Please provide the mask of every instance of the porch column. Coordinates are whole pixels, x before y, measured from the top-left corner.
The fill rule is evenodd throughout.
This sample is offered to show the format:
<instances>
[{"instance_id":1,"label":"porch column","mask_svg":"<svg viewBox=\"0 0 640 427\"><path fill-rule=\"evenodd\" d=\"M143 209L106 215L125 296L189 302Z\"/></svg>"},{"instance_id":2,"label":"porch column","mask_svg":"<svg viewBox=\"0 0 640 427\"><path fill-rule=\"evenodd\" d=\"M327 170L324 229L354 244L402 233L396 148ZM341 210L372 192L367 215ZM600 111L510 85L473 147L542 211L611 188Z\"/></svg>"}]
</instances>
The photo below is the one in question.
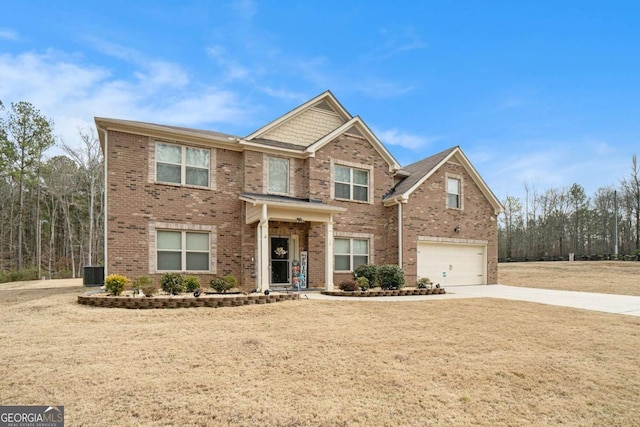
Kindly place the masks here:
<instances>
[{"instance_id":1,"label":"porch column","mask_svg":"<svg viewBox=\"0 0 640 427\"><path fill-rule=\"evenodd\" d=\"M334 286L333 280L334 268L334 262L333 239L333 224L332 219L326 223L326 237L325 252L326 256L325 265L325 289L329 291L333 290Z\"/></svg>"},{"instance_id":2,"label":"porch column","mask_svg":"<svg viewBox=\"0 0 640 427\"><path fill-rule=\"evenodd\" d=\"M269 228L269 222L267 218L267 209L266 205L263 205L262 217L258 224L257 230L258 270L258 281L257 288L259 292L269 289L270 278L269 277L269 238L268 234Z\"/></svg>"}]
</instances>

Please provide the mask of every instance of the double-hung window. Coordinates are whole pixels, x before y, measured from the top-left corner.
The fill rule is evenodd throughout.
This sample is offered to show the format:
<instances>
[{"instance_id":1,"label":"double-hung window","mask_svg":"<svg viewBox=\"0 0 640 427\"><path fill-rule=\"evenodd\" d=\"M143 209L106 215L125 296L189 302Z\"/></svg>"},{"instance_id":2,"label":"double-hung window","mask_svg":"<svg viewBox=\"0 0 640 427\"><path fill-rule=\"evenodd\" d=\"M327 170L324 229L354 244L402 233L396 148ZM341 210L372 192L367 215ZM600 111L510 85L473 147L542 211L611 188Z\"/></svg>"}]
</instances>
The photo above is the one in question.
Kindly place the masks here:
<instances>
[{"instance_id":1,"label":"double-hung window","mask_svg":"<svg viewBox=\"0 0 640 427\"><path fill-rule=\"evenodd\" d=\"M461 209L461 180L454 178L447 178L447 208Z\"/></svg>"},{"instance_id":2,"label":"double-hung window","mask_svg":"<svg viewBox=\"0 0 640 427\"><path fill-rule=\"evenodd\" d=\"M353 168L335 164L334 171L335 199L341 199L367 202L369 199L369 171L362 169Z\"/></svg>"},{"instance_id":3,"label":"double-hung window","mask_svg":"<svg viewBox=\"0 0 640 427\"><path fill-rule=\"evenodd\" d=\"M156 144L156 181L159 182L198 186L203 187L209 187L210 163L210 150L158 142Z\"/></svg>"},{"instance_id":4,"label":"double-hung window","mask_svg":"<svg viewBox=\"0 0 640 427\"><path fill-rule=\"evenodd\" d=\"M157 230L157 271L210 271L210 233L179 231Z\"/></svg>"},{"instance_id":5,"label":"double-hung window","mask_svg":"<svg viewBox=\"0 0 640 427\"><path fill-rule=\"evenodd\" d=\"M287 159L275 157L268 157L268 187L270 193L289 194L289 160Z\"/></svg>"},{"instance_id":6,"label":"double-hung window","mask_svg":"<svg viewBox=\"0 0 640 427\"><path fill-rule=\"evenodd\" d=\"M344 238L336 238L334 241L334 267L336 271L354 271L358 266L369 263L369 241L366 239Z\"/></svg>"}]
</instances>

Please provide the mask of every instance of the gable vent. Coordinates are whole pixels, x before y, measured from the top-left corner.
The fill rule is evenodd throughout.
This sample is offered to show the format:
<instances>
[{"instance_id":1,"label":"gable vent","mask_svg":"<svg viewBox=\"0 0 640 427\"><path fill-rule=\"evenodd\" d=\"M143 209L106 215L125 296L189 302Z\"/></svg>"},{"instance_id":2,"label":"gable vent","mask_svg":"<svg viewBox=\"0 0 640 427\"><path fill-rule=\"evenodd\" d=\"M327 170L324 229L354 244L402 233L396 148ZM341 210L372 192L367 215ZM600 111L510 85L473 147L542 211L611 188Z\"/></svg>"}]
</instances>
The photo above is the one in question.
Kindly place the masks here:
<instances>
[{"instance_id":1,"label":"gable vent","mask_svg":"<svg viewBox=\"0 0 640 427\"><path fill-rule=\"evenodd\" d=\"M335 110L325 101L323 101L316 105L314 107L335 113Z\"/></svg>"},{"instance_id":2,"label":"gable vent","mask_svg":"<svg viewBox=\"0 0 640 427\"><path fill-rule=\"evenodd\" d=\"M345 133L356 136L364 138L364 135L354 126L350 127Z\"/></svg>"}]
</instances>

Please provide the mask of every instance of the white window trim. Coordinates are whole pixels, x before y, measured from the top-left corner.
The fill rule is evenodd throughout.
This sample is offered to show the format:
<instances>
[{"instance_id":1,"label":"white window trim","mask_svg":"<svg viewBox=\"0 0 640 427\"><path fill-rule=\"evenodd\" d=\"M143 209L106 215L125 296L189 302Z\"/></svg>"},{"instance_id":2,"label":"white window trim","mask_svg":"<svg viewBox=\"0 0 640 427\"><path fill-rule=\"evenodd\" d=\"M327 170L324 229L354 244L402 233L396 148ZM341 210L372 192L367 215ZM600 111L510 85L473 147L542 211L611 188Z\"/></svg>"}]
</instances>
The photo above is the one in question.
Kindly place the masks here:
<instances>
[{"instance_id":1,"label":"white window trim","mask_svg":"<svg viewBox=\"0 0 640 427\"><path fill-rule=\"evenodd\" d=\"M263 181L265 184L265 192L269 194L283 195L288 196L294 194L293 187L294 183L293 164L294 159L283 157L268 155L265 152L263 160ZM285 193L271 191L269 187L269 177L270 175L269 170L270 164L269 160L270 158L286 160L288 163L288 169L287 173L288 179L287 192Z\"/></svg>"},{"instance_id":2,"label":"white window trim","mask_svg":"<svg viewBox=\"0 0 640 427\"><path fill-rule=\"evenodd\" d=\"M374 181L373 166L359 163L331 159L330 165L331 171L331 176L330 195L331 199L342 201L347 201L356 203L373 204L373 195ZM335 195L335 165L346 167L353 169L359 169L368 171L368 201L363 201L359 200L338 198ZM352 187L353 183L351 183Z\"/></svg>"},{"instance_id":3,"label":"white window trim","mask_svg":"<svg viewBox=\"0 0 640 427\"><path fill-rule=\"evenodd\" d=\"M371 265L375 263L374 256L374 235L369 233L360 233L346 232L334 231L334 241L337 239L364 240L368 240L368 264ZM352 270L335 270L336 273L352 273L355 266L351 265ZM350 265L351 264L353 263L353 253L351 253ZM334 245L334 254L333 252L334 260L334 266L335 264L335 242ZM352 244L350 248L353 248Z\"/></svg>"},{"instance_id":4,"label":"white window trim","mask_svg":"<svg viewBox=\"0 0 640 427\"><path fill-rule=\"evenodd\" d=\"M200 274L216 274L217 270L217 262L216 258L217 250L217 227L212 225L201 225L177 223L157 222L149 222L149 274L176 272L172 270L159 270L157 266L157 231L181 231L184 238L186 232L205 233L209 233L209 270L200 270L196 271L190 270L182 270L181 273ZM186 253L186 248L181 250Z\"/></svg>"},{"instance_id":5,"label":"white window trim","mask_svg":"<svg viewBox=\"0 0 640 427\"><path fill-rule=\"evenodd\" d=\"M464 206L463 187L464 182L462 176L460 175L445 173L445 203L447 208L457 210L463 210ZM449 206L449 199L448 195L450 194L448 191L448 179L455 179L459 181L459 207L453 207Z\"/></svg>"},{"instance_id":6,"label":"white window trim","mask_svg":"<svg viewBox=\"0 0 640 427\"><path fill-rule=\"evenodd\" d=\"M216 150L208 147L188 145L173 141L158 140L150 137L148 145L148 155L149 159L148 170L148 183L172 186L191 188L217 190L216 177ZM181 183L175 183L160 181L157 180L156 149L156 145L159 143L170 145L180 146L182 150L183 163L181 165ZM187 147L196 149L209 150L209 186L200 186L184 183L186 171L186 165L184 164L184 160Z\"/></svg>"}]
</instances>

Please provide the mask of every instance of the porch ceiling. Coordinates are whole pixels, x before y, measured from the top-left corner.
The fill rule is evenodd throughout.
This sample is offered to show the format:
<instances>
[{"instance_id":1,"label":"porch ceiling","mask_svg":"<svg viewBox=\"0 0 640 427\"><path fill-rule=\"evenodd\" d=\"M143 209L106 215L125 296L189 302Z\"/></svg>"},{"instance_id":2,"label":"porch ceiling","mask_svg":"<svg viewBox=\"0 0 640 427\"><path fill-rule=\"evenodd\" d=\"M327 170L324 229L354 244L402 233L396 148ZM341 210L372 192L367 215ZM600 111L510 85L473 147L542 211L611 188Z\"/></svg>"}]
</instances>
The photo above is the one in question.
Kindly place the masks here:
<instances>
[{"instance_id":1,"label":"porch ceiling","mask_svg":"<svg viewBox=\"0 0 640 427\"><path fill-rule=\"evenodd\" d=\"M242 193L239 199L245 202L246 212L246 224L254 223L263 219L275 221L296 222L332 222L332 214L347 212L345 208L328 205L318 201L282 196L247 193Z\"/></svg>"}]
</instances>

